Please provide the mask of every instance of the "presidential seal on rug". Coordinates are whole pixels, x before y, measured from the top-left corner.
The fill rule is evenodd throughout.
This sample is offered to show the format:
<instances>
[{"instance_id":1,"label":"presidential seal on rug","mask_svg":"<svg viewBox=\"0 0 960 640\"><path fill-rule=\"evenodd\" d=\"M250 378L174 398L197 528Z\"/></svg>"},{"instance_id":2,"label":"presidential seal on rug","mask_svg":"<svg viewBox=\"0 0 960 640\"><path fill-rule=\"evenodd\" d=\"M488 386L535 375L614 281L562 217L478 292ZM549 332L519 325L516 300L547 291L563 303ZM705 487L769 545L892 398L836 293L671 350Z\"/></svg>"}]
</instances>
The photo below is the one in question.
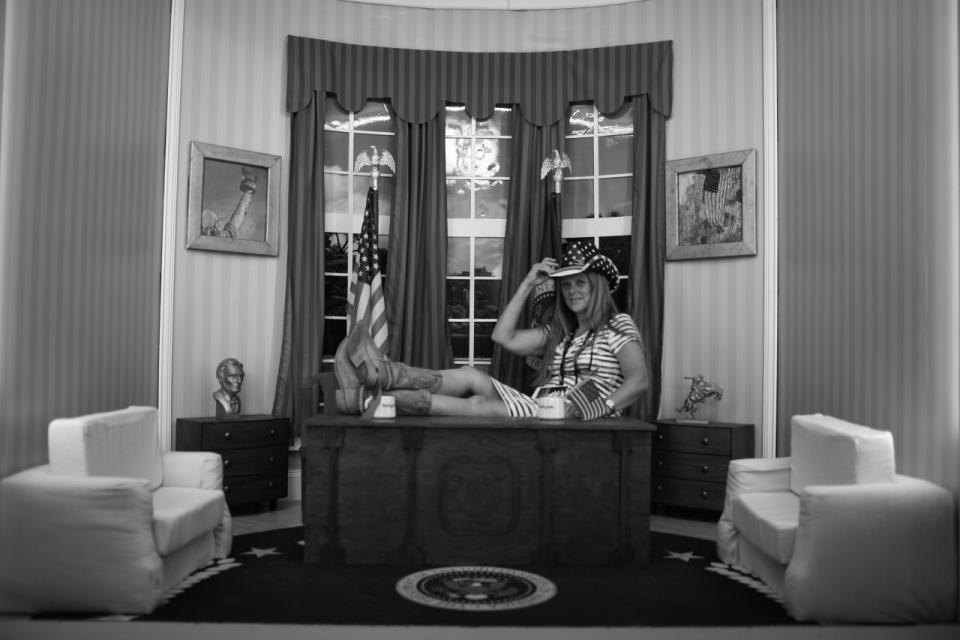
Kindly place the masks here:
<instances>
[{"instance_id":1,"label":"presidential seal on rug","mask_svg":"<svg viewBox=\"0 0 960 640\"><path fill-rule=\"evenodd\" d=\"M553 597L557 590L555 584L542 576L519 570L488 566L451 566L430 569L409 574L397 581L396 590L401 596L415 603L438 608L467 611L499 611L529 607L545 602Z\"/></svg>"}]
</instances>

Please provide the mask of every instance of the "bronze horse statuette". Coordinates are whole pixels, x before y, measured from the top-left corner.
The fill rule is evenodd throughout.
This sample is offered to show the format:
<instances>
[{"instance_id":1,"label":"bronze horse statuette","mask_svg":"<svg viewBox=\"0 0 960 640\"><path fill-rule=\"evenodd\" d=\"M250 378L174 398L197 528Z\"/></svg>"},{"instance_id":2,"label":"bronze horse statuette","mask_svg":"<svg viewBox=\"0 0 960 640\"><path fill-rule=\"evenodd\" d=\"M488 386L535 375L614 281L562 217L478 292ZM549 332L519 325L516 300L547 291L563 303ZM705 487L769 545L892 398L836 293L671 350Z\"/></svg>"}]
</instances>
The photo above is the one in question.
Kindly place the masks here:
<instances>
[{"instance_id":1,"label":"bronze horse statuette","mask_svg":"<svg viewBox=\"0 0 960 640\"><path fill-rule=\"evenodd\" d=\"M683 378L691 381L690 389L683 401L681 407L677 408L676 412L689 419L695 419L695 415L699 407L699 404L712 397L718 401L722 400L723 393L723 389L716 384L706 381L702 374L695 376L686 376Z\"/></svg>"}]
</instances>

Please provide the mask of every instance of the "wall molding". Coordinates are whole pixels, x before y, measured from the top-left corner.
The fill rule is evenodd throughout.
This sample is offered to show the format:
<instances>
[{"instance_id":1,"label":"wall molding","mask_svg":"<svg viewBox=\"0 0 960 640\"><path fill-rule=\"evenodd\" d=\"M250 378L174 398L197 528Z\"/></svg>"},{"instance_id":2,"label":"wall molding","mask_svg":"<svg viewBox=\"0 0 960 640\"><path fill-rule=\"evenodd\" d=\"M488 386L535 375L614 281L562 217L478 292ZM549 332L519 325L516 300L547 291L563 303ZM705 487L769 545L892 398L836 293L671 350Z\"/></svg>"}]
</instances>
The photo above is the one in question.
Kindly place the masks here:
<instances>
[{"instance_id":1,"label":"wall molding","mask_svg":"<svg viewBox=\"0 0 960 640\"><path fill-rule=\"evenodd\" d=\"M163 451L172 450L173 442L172 390L174 321L173 304L175 277L176 231L179 159L180 116L185 0L171 0L170 44L168 73L166 129L164 171L160 291L158 403L161 445Z\"/></svg>"},{"instance_id":2,"label":"wall molding","mask_svg":"<svg viewBox=\"0 0 960 640\"><path fill-rule=\"evenodd\" d=\"M762 10L763 50L763 165L764 183L763 212L764 217L763 268L763 328L762 420L760 438L762 457L771 458L776 456L777 446L777 383L778 243L778 204L777 89L777 43L776 0L763 0Z\"/></svg>"}]
</instances>

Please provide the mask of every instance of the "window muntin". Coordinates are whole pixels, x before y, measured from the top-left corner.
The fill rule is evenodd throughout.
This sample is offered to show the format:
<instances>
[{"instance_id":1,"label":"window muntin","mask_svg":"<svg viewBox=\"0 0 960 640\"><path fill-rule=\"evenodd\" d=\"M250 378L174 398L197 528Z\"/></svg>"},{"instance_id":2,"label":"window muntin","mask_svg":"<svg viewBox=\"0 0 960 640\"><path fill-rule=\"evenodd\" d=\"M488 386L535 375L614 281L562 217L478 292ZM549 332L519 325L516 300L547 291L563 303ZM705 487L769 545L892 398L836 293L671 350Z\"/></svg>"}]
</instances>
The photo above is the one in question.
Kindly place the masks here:
<instances>
[{"instance_id":1,"label":"window muntin","mask_svg":"<svg viewBox=\"0 0 960 640\"><path fill-rule=\"evenodd\" d=\"M393 117L385 102L369 102L358 112L350 113L343 110L334 98L328 97L326 105L326 115L324 129L325 271L324 360L330 360L347 332L346 294L354 255L359 245L359 236L368 190L371 185L371 164L355 170L356 159L364 150L370 157L372 145L380 152L387 150L395 157L396 146ZM378 250L382 275L386 286L387 247L395 189L394 175L387 167L380 164L378 184Z\"/></svg>"},{"instance_id":2,"label":"window muntin","mask_svg":"<svg viewBox=\"0 0 960 640\"><path fill-rule=\"evenodd\" d=\"M477 121L460 105L448 105L446 110L445 149L448 231L447 262L447 314L453 359L458 364L487 365L492 357L493 346L491 334L499 314L499 297L502 278L503 242L508 205L508 186L511 169L513 111L506 107L498 107L488 120Z\"/></svg>"},{"instance_id":3,"label":"window muntin","mask_svg":"<svg viewBox=\"0 0 960 640\"><path fill-rule=\"evenodd\" d=\"M627 279L630 271L633 173L633 142L632 103L627 103L613 114L602 114L591 104L573 104L568 114L565 148L571 163L571 172L564 176L562 190L562 235L564 240L585 240L593 242L606 254L612 258L620 271L622 282L613 296L621 312L627 310Z\"/></svg>"}]
</instances>

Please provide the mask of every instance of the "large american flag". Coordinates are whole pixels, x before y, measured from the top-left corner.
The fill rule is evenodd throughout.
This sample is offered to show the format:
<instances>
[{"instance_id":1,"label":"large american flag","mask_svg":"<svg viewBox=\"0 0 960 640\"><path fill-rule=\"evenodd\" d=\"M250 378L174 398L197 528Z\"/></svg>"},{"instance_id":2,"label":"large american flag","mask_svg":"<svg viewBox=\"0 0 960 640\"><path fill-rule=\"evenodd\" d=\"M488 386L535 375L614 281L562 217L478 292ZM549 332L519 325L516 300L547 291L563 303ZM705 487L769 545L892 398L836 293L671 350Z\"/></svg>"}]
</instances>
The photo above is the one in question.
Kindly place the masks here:
<instances>
[{"instance_id":1,"label":"large american flag","mask_svg":"<svg viewBox=\"0 0 960 640\"><path fill-rule=\"evenodd\" d=\"M386 351L388 335L382 280L378 254L378 192L372 187L368 190L358 250L355 254L354 268L351 272L348 294L348 323L351 328L356 323L365 323L374 342L381 351Z\"/></svg>"}]
</instances>

